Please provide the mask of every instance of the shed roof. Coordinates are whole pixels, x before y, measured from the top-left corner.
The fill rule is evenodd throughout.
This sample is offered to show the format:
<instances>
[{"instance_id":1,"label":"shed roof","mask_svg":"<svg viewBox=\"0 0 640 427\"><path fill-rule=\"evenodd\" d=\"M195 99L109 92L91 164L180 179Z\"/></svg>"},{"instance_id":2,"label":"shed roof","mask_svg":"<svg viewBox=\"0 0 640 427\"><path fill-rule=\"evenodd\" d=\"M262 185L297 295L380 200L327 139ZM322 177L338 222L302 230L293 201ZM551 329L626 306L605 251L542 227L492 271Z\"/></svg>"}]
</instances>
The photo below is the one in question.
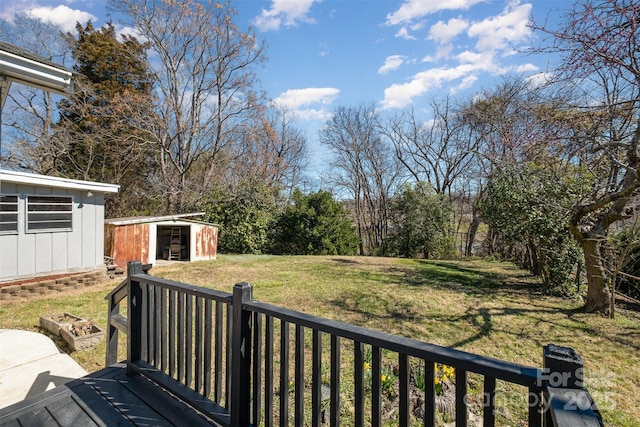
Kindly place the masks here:
<instances>
[{"instance_id":1,"label":"shed roof","mask_svg":"<svg viewBox=\"0 0 640 427\"><path fill-rule=\"evenodd\" d=\"M206 215L204 212L198 212L196 213L191 213L157 216L148 216L126 217L105 219L105 224L120 225L126 225L158 222L171 221L175 221L179 220L189 222L213 225L218 225L190 219L187 218Z\"/></svg>"},{"instance_id":2,"label":"shed roof","mask_svg":"<svg viewBox=\"0 0 640 427\"><path fill-rule=\"evenodd\" d=\"M6 182L54 188L61 188L65 189L89 191L101 193L117 193L120 187L119 185L70 179L15 171L0 169L0 184Z\"/></svg>"}]
</instances>

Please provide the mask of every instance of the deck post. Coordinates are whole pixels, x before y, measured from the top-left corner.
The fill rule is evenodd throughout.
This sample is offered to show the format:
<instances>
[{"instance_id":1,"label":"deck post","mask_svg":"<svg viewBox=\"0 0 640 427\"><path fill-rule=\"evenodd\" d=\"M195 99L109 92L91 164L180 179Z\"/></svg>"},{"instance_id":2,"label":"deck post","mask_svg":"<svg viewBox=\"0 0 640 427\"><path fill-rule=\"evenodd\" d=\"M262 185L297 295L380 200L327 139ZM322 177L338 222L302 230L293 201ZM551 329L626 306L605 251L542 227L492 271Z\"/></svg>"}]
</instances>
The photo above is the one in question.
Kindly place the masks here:
<instances>
[{"instance_id":1,"label":"deck post","mask_svg":"<svg viewBox=\"0 0 640 427\"><path fill-rule=\"evenodd\" d=\"M238 283L233 287L232 319L233 323L232 334L231 365L231 426L236 427L248 426L250 422L250 396L251 342L251 321L252 317L251 312L243 309L243 303L252 301L252 287L247 283Z\"/></svg>"},{"instance_id":2,"label":"deck post","mask_svg":"<svg viewBox=\"0 0 640 427\"><path fill-rule=\"evenodd\" d=\"M120 314L119 305L114 303L114 296L110 295L108 299L107 334L107 340L105 356L105 367L108 367L117 362L118 340L118 330L115 325L113 325L111 321L114 316Z\"/></svg>"},{"instance_id":3,"label":"deck post","mask_svg":"<svg viewBox=\"0 0 640 427\"><path fill-rule=\"evenodd\" d=\"M127 350L127 375L131 376L136 373L133 363L141 359L141 355L142 345L141 341L142 337L142 289L140 283L132 280L132 275L143 273L142 264L137 261L129 261L127 269L128 295L128 315Z\"/></svg>"},{"instance_id":4,"label":"deck post","mask_svg":"<svg viewBox=\"0 0 640 427\"><path fill-rule=\"evenodd\" d=\"M550 344L543 347L543 371L545 386L543 411L545 411L543 420L545 427L571 427L578 426L603 427L602 419L596 405L588 391L584 386L584 371L582 359L573 348Z\"/></svg>"}]
</instances>

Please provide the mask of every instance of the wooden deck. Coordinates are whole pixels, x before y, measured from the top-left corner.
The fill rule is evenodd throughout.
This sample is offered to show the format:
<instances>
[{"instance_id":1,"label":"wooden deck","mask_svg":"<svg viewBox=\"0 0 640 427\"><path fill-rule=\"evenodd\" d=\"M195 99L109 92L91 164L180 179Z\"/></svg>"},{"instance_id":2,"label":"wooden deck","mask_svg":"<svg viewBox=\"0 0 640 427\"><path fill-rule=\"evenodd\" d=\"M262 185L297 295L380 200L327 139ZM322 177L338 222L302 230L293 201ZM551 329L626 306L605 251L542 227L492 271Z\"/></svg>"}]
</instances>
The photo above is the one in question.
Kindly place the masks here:
<instances>
[{"instance_id":1,"label":"wooden deck","mask_svg":"<svg viewBox=\"0 0 640 427\"><path fill-rule=\"evenodd\" d=\"M166 390L142 375L126 376L126 364L116 364L33 397L0 410L0 423L3 427L16 426L183 426L222 426L227 423L219 423L205 416L183 401L178 399Z\"/></svg>"}]
</instances>

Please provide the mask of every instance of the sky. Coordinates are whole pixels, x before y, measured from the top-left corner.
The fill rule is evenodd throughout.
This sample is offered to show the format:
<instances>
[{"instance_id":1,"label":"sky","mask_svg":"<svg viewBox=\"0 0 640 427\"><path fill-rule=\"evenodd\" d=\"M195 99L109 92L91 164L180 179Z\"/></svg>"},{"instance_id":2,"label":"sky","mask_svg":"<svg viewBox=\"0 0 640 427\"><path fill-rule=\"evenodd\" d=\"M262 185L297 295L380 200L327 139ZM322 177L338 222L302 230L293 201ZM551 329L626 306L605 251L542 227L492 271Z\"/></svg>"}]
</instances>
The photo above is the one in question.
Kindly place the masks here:
<instances>
[{"instance_id":1,"label":"sky","mask_svg":"<svg viewBox=\"0 0 640 427\"><path fill-rule=\"evenodd\" d=\"M431 101L449 96L470 96L490 87L509 74L533 79L540 78L549 68L549 58L529 55L524 51L541 37L528 27L530 19L551 24L574 2L558 0L258 0L234 0L239 13L237 23L242 28L252 27L258 38L266 42L268 62L257 70L261 85L268 97L295 115L297 125L306 135L311 148L312 167L319 168L326 161L318 144L318 132L337 106L354 107L373 104L381 111L392 113L412 108L426 112ZM90 19L97 27L111 19L118 25L117 17L109 17L103 0L1 0L0 5L0 20L11 22L16 14L25 14L60 26L62 30L74 32L76 22L86 23Z\"/></svg>"}]
</instances>

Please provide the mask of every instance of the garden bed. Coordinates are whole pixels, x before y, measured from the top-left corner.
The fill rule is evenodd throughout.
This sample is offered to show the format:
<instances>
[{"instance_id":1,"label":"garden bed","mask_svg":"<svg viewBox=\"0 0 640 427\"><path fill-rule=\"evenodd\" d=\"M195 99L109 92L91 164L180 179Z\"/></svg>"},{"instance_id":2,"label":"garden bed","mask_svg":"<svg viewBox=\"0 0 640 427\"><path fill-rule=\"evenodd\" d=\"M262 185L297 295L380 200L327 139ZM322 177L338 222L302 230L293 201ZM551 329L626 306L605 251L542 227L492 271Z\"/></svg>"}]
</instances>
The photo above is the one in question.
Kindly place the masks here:
<instances>
[{"instance_id":1,"label":"garden bed","mask_svg":"<svg viewBox=\"0 0 640 427\"><path fill-rule=\"evenodd\" d=\"M72 351L81 351L95 348L104 339L104 331L93 322L65 312L51 315L40 316L40 326L55 336L60 336L68 344Z\"/></svg>"}]
</instances>

